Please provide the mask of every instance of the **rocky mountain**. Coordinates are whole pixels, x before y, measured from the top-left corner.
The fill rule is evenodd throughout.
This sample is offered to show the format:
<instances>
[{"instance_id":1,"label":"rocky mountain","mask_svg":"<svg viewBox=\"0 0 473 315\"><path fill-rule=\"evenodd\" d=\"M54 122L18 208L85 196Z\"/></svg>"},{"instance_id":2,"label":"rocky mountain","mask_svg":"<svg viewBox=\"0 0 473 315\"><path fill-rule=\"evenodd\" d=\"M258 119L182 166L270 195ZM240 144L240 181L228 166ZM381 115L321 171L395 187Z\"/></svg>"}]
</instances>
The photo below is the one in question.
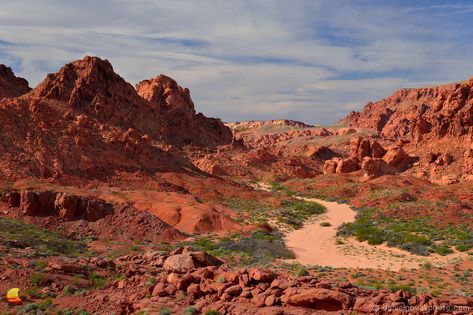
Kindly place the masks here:
<instances>
[{"instance_id":1,"label":"rocky mountain","mask_svg":"<svg viewBox=\"0 0 473 315\"><path fill-rule=\"evenodd\" d=\"M0 63L0 99L7 97L16 97L26 93L30 91L31 89L28 84L28 81L22 78L16 77L13 72L12 69Z\"/></svg>"},{"instance_id":2,"label":"rocky mountain","mask_svg":"<svg viewBox=\"0 0 473 315\"><path fill-rule=\"evenodd\" d=\"M0 173L7 178L21 174L45 177L56 177L62 174L83 176L95 178L104 178L118 171L141 171L152 172L193 168L175 149L184 144L208 147L229 143L232 139L231 131L216 119L210 119L200 114L196 114L189 91L178 86L172 79L162 76L149 81L143 81L138 86L139 91L114 72L112 65L106 60L89 56L63 66L57 73L50 74L36 88L20 97L4 99L0 102L0 152L3 156ZM7 67L8 76L2 77L9 86L18 86L6 95L18 95L29 89L26 80L16 78Z\"/></svg>"},{"instance_id":3,"label":"rocky mountain","mask_svg":"<svg viewBox=\"0 0 473 315\"><path fill-rule=\"evenodd\" d=\"M419 158L419 174L433 180L452 181L465 178L473 174L473 78L466 81L427 88L415 88L399 90L390 96L374 103L369 102L361 112L352 112L340 122L349 126L369 128L378 131L381 137L387 140L404 142L406 151Z\"/></svg>"}]
</instances>

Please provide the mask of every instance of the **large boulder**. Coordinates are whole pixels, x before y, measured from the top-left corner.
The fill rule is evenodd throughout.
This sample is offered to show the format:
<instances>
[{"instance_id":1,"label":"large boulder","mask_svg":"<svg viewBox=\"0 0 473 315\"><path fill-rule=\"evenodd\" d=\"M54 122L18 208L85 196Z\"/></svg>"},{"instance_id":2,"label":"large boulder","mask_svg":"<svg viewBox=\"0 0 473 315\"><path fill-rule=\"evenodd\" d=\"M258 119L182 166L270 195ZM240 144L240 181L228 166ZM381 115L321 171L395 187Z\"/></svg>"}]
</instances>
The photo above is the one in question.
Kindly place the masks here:
<instances>
[{"instance_id":1,"label":"large boulder","mask_svg":"<svg viewBox=\"0 0 473 315\"><path fill-rule=\"evenodd\" d=\"M327 160L324 162L323 169L323 173L326 174L334 174L336 171L338 165L338 161L336 160Z\"/></svg>"},{"instance_id":2,"label":"large boulder","mask_svg":"<svg viewBox=\"0 0 473 315\"><path fill-rule=\"evenodd\" d=\"M341 292L327 289L319 288L314 288L305 290L288 297L284 300L286 304L293 306L315 309L319 310L332 311L337 311L349 309L353 305L354 301L353 297L351 295Z\"/></svg>"},{"instance_id":3,"label":"large boulder","mask_svg":"<svg viewBox=\"0 0 473 315\"><path fill-rule=\"evenodd\" d=\"M389 168L395 171L402 171L406 170L411 162L411 159L403 149L401 145L396 145L391 148L388 151L384 156L383 159L386 163Z\"/></svg>"},{"instance_id":4,"label":"large boulder","mask_svg":"<svg viewBox=\"0 0 473 315\"><path fill-rule=\"evenodd\" d=\"M367 139L359 136L351 139L349 149L349 158L357 159L360 163L364 157L372 157L379 158L383 157L386 151L376 140L372 139Z\"/></svg>"},{"instance_id":5,"label":"large boulder","mask_svg":"<svg viewBox=\"0 0 473 315\"><path fill-rule=\"evenodd\" d=\"M173 271L178 272L185 272L191 270L195 268L194 262L192 258L189 254L177 254L169 257L164 261L163 268L165 270Z\"/></svg>"},{"instance_id":6,"label":"large boulder","mask_svg":"<svg viewBox=\"0 0 473 315\"><path fill-rule=\"evenodd\" d=\"M342 159L338 164L336 169L336 173L340 174L341 173L350 173L356 171L360 169L359 163L357 158L350 158L346 159Z\"/></svg>"},{"instance_id":7,"label":"large boulder","mask_svg":"<svg viewBox=\"0 0 473 315\"><path fill-rule=\"evenodd\" d=\"M381 175L381 171L382 163L384 162L383 160L379 158L366 157L362 159L361 168L362 169L366 178L372 178L377 177Z\"/></svg>"}]
</instances>

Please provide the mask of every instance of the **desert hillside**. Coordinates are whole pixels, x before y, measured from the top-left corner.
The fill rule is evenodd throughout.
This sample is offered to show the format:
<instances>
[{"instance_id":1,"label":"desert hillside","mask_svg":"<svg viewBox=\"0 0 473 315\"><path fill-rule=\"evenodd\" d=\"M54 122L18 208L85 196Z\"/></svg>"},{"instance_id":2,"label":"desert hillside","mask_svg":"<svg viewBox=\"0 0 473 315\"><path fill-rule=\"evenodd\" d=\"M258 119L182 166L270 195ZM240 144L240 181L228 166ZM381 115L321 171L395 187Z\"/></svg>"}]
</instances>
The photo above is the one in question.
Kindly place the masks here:
<instances>
[{"instance_id":1,"label":"desert hillside","mask_svg":"<svg viewBox=\"0 0 473 315\"><path fill-rule=\"evenodd\" d=\"M407 152L418 158L416 168L412 171L417 175L430 179L437 182L452 182L471 179L473 171L473 79L465 81L426 88L418 88L404 89L397 91L390 96L374 103L368 102L361 112L353 112L343 119L341 123L348 126L369 128L378 131L381 137L394 141L403 141Z\"/></svg>"}]
</instances>

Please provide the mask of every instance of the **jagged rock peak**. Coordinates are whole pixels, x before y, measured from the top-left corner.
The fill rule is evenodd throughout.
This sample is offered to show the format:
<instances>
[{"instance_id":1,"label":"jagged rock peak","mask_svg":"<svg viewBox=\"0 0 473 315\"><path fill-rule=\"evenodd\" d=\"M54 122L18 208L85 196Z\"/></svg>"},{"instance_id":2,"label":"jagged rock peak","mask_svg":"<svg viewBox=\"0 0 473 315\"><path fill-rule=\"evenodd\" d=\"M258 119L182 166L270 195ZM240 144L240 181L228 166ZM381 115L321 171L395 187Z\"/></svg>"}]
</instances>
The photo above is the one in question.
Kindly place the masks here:
<instances>
[{"instance_id":1,"label":"jagged rock peak","mask_svg":"<svg viewBox=\"0 0 473 315\"><path fill-rule=\"evenodd\" d=\"M26 79L15 76L15 75L11 68L4 65L0 63L0 99L4 97L17 97L22 95L30 91L31 89Z\"/></svg>"},{"instance_id":2,"label":"jagged rock peak","mask_svg":"<svg viewBox=\"0 0 473 315\"><path fill-rule=\"evenodd\" d=\"M155 106L159 106L161 110L181 110L186 114L191 116L195 114L195 109L190 94L189 89L179 86L176 81L169 77L162 74L158 76L147 80L140 81L136 86L136 89L139 95Z\"/></svg>"},{"instance_id":3,"label":"jagged rock peak","mask_svg":"<svg viewBox=\"0 0 473 315\"><path fill-rule=\"evenodd\" d=\"M197 114L195 110L194 104L191 98L189 89L179 86L176 81L164 75L159 76L139 82L136 86L136 90L141 97L149 102L152 107L159 110L172 127L169 134L172 139L179 139L179 143L190 144L207 145L212 146L222 144L230 144L233 138L231 131L218 119L208 118L201 114Z\"/></svg>"},{"instance_id":4,"label":"jagged rock peak","mask_svg":"<svg viewBox=\"0 0 473 315\"><path fill-rule=\"evenodd\" d=\"M37 96L60 100L68 102L72 107L79 108L95 103L106 100L111 100L115 103L137 101L138 97L132 85L126 82L122 77L115 73L112 66L108 60L104 60L97 57L86 56L81 60L77 60L67 64L60 69L57 73L49 74L43 82L36 87L33 93Z\"/></svg>"}]
</instances>

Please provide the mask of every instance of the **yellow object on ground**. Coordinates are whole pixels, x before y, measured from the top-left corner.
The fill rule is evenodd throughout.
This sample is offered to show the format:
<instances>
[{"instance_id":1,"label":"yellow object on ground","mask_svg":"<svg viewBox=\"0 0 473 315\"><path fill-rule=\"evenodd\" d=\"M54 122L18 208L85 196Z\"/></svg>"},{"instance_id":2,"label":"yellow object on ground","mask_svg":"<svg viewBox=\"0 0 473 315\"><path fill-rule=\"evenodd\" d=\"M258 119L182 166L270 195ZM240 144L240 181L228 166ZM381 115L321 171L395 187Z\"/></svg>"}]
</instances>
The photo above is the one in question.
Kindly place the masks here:
<instances>
[{"instance_id":1,"label":"yellow object on ground","mask_svg":"<svg viewBox=\"0 0 473 315\"><path fill-rule=\"evenodd\" d=\"M7 302L10 304L21 304L22 302L22 301L19 296L19 293L20 289L18 288L11 288L7 293Z\"/></svg>"}]
</instances>

